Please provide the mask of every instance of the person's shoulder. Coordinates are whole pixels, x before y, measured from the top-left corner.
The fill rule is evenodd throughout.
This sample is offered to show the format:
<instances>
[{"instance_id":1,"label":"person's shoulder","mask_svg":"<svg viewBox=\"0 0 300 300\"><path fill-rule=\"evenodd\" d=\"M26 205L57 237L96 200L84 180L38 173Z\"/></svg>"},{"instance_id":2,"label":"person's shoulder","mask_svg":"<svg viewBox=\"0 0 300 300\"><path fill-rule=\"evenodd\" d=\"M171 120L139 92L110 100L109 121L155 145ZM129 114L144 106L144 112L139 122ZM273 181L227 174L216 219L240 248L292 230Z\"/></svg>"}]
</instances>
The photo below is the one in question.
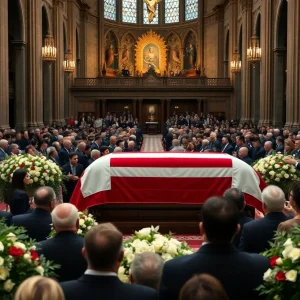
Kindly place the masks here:
<instances>
[{"instance_id":1,"label":"person's shoulder","mask_svg":"<svg viewBox=\"0 0 300 300\"><path fill-rule=\"evenodd\" d=\"M197 251L196 253L190 255L186 255L172 259L168 261L164 264L164 268L169 269L177 268L182 269L180 268L184 265L190 264L189 263L199 259L199 256L201 256L201 252Z\"/></svg>"},{"instance_id":2,"label":"person's shoulder","mask_svg":"<svg viewBox=\"0 0 300 300\"><path fill-rule=\"evenodd\" d=\"M122 293L127 294L125 293L133 295L132 296L131 299L142 299L140 298L147 299L157 299L158 295L157 291L155 289L141 285L135 284L130 284L124 283L123 286ZM134 297L135 294L138 298Z\"/></svg>"}]
</instances>

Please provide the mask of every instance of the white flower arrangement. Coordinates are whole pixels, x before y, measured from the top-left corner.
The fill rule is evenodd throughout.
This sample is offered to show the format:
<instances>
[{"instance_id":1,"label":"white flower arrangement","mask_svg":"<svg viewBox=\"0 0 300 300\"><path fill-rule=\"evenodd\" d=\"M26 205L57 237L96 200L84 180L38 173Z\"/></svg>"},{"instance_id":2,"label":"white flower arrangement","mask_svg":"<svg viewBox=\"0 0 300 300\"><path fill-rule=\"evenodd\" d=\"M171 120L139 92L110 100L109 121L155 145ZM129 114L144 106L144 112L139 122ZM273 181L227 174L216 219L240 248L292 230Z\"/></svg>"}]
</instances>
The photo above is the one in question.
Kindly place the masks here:
<instances>
[{"instance_id":1,"label":"white flower arrangement","mask_svg":"<svg viewBox=\"0 0 300 300\"><path fill-rule=\"evenodd\" d=\"M7 190L9 184L12 180L13 174L16 170L22 168L27 170L31 177L29 186L27 186L28 190L34 190L42 186L49 186L53 188L58 196L60 193L60 189L63 185L64 176L59 166L50 160L48 160L44 157L34 156L27 154L24 155L12 156L3 161L0 165L0 196L4 196Z\"/></svg>"},{"instance_id":2,"label":"white flower arrangement","mask_svg":"<svg viewBox=\"0 0 300 300\"><path fill-rule=\"evenodd\" d=\"M279 186L282 190L286 192L290 184L294 181L299 180L299 173L296 169L295 166L287 164L284 160L285 155L281 154L277 154L275 155L271 155L261 159L257 161L253 167L255 171L259 173L267 184Z\"/></svg>"},{"instance_id":3,"label":"white flower arrangement","mask_svg":"<svg viewBox=\"0 0 300 300\"><path fill-rule=\"evenodd\" d=\"M180 242L172 237L171 233L165 236L159 233L159 226L155 227L151 226L152 227L144 228L135 232L133 236L125 239L123 244L124 250L124 257L120 267L118 271L118 277L124 282L129 283L129 277L131 264L136 254L147 252L153 252L158 254L162 257L165 262L179 256L188 255L192 254L193 252L192 248L188 246L186 242Z\"/></svg>"},{"instance_id":4,"label":"white flower arrangement","mask_svg":"<svg viewBox=\"0 0 300 300\"><path fill-rule=\"evenodd\" d=\"M88 213L84 211L85 212L78 212L79 224L79 228L77 232L77 234L83 237L85 237L86 234L93 226L98 225L93 215ZM53 226L52 228L49 236L50 238L55 236L56 232L55 233Z\"/></svg>"}]
</instances>

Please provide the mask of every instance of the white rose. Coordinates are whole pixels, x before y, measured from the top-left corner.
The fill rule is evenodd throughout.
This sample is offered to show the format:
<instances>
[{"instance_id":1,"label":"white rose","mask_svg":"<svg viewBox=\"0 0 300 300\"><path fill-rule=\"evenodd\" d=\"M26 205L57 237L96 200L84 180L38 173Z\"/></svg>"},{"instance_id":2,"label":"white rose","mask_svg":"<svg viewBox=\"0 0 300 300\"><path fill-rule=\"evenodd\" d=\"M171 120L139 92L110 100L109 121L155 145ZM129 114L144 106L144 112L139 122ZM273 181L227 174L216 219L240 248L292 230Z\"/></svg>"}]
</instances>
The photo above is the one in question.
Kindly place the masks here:
<instances>
[{"instance_id":1,"label":"white rose","mask_svg":"<svg viewBox=\"0 0 300 300\"><path fill-rule=\"evenodd\" d=\"M275 160L271 160L270 163L272 165L276 164L275 163Z\"/></svg>"},{"instance_id":2,"label":"white rose","mask_svg":"<svg viewBox=\"0 0 300 300\"><path fill-rule=\"evenodd\" d=\"M195 253L191 250L183 250L182 253L184 255L189 255Z\"/></svg>"},{"instance_id":3,"label":"white rose","mask_svg":"<svg viewBox=\"0 0 300 300\"><path fill-rule=\"evenodd\" d=\"M264 164L264 167L267 168L268 168L269 164Z\"/></svg>"},{"instance_id":4,"label":"white rose","mask_svg":"<svg viewBox=\"0 0 300 300\"><path fill-rule=\"evenodd\" d=\"M278 173L280 174L276 174L276 177L279 178L283 178L282 174Z\"/></svg>"},{"instance_id":5,"label":"white rose","mask_svg":"<svg viewBox=\"0 0 300 300\"><path fill-rule=\"evenodd\" d=\"M164 253L163 255L162 253L162 258L164 261L168 261L174 258L168 253Z\"/></svg>"},{"instance_id":6,"label":"white rose","mask_svg":"<svg viewBox=\"0 0 300 300\"><path fill-rule=\"evenodd\" d=\"M80 229L78 229L77 234L82 234L82 230Z\"/></svg>"},{"instance_id":7,"label":"white rose","mask_svg":"<svg viewBox=\"0 0 300 300\"><path fill-rule=\"evenodd\" d=\"M85 221L82 219L79 220L79 225L82 226L83 225Z\"/></svg>"},{"instance_id":8,"label":"white rose","mask_svg":"<svg viewBox=\"0 0 300 300\"><path fill-rule=\"evenodd\" d=\"M120 266L118 270L118 275L122 275L125 274L125 268L122 266Z\"/></svg>"},{"instance_id":9,"label":"white rose","mask_svg":"<svg viewBox=\"0 0 300 300\"><path fill-rule=\"evenodd\" d=\"M0 266L2 266L4 262L4 260L1 256L0 258Z\"/></svg>"},{"instance_id":10,"label":"white rose","mask_svg":"<svg viewBox=\"0 0 300 300\"><path fill-rule=\"evenodd\" d=\"M8 292L12 292L11 291L15 285L15 283L13 283L10 279L6 281L5 282L3 286L4 290Z\"/></svg>"},{"instance_id":11,"label":"white rose","mask_svg":"<svg viewBox=\"0 0 300 300\"><path fill-rule=\"evenodd\" d=\"M34 182L38 182L38 177L34 177L33 181L34 179Z\"/></svg>"},{"instance_id":12,"label":"white rose","mask_svg":"<svg viewBox=\"0 0 300 300\"><path fill-rule=\"evenodd\" d=\"M300 256L300 249L298 248L293 248L288 254L288 258L291 258L294 263Z\"/></svg>"},{"instance_id":13,"label":"white rose","mask_svg":"<svg viewBox=\"0 0 300 300\"><path fill-rule=\"evenodd\" d=\"M291 173L295 173L296 171L296 170L293 166L290 170Z\"/></svg>"},{"instance_id":14,"label":"white rose","mask_svg":"<svg viewBox=\"0 0 300 300\"><path fill-rule=\"evenodd\" d=\"M29 183L32 184L33 182L32 178L31 180L30 178Z\"/></svg>"},{"instance_id":15,"label":"white rose","mask_svg":"<svg viewBox=\"0 0 300 300\"><path fill-rule=\"evenodd\" d=\"M4 249L4 246L2 242L0 240L0 251L1 253Z\"/></svg>"},{"instance_id":16,"label":"white rose","mask_svg":"<svg viewBox=\"0 0 300 300\"><path fill-rule=\"evenodd\" d=\"M144 237L149 236L151 231L151 229L149 226L148 228L144 228L137 232L138 234Z\"/></svg>"},{"instance_id":17,"label":"white rose","mask_svg":"<svg viewBox=\"0 0 300 300\"><path fill-rule=\"evenodd\" d=\"M129 276L128 276L125 274L118 274L118 276L121 281L125 283L129 283L130 281L129 280Z\"/></svg>"},{"instance_id":18,"label":"white rose","mask_svg":"<svg viewBox=\"0 0 300 300\"><path fill-rule=\"evenodd\" d=\"M284 244L282 245L285 247L292 245L293 245L293 243L291 239L292 238L288 238Z\"/></svg>"},{"instance_id":19,"label":"white rose","mask_svg":"<svg viewBox=\"0 0 300 300\"><path fill-rule=\"evenodd\" d=\"M275 178L276 183L277 182L280 182L280 178L276 177L278 178Z\"/></svg>"},{"instance_id":20,"label":"white rose","mask_svg":"<svg viewBox=\"0 0 300 300\"><path fill-rule=\"evenodd\" d=\"M181 241L180 243L177 239L171 238L170 241L172 243L179 247L181 247Z\"/></svg>"},{"instance_id":21,"label":"white rose","mask_svg":"<svg viewBox=\"0 0 300 300\"><path fill-rule=\"evenodd\" d=\"M285 170L288 170L288 165L284 165L282 168Z\"/></svg>"},{"instance_id":22,"label":"white rose","mask_svg":"<svg viewBox=\"0 0 300 300\"><path fill-rule=\"evenodd\" d=\"M291 270L287 272L286 272L285 276L287 281L296 282L297 276L297 271L295 270Z\"/></svg>"},{"instance_id":23,"label":"white rose","mask_svg":"<svg viewBox=\"0 0 300 300\"><path fill-rule=\"evenodd\" d=\"M289 253L295 248L291 245L288 246L287 247L286 245L285 250L283 250L282 254L284 258L288 258Z\"/></svg>"},{"instance_id":24,"label":"white rose","mask_svg":"<svg viewBox=\"0 0 300 300\"><path fill-rule=\"evenodd\" d=\"M275 169L279 169L280 167L280 165L278 164L276 164L274 165Z\"/></svg>"},{"instance_id":25,"label":"white rose","mask_svg":"<svg viewBox=\"0 0 300 300\"><path fill-rule=\"evenodd\" d=\"M17 241L15 240L17 239L15 234L11 233L10 232L7 236L8 240L9 240L13 242Z\"/></svg>"},{"instance_id":26,"label":"white rose","mask_svg":"<svg viewBox=\"0 0 300 300\"><path fill-rule=\"evenodd\" d=\"M82 224L82 228L86 228L86 225L84 224Z\"/></svg>"},{"instance_id":27,"label":"white rose","mask_svg":"<svg viewBox=\"0 0 300 300\"><path fill-rule=\"evenodd\" d=\"M288 176L290 175L286 174L283 176L287 179L290 177Z\"/></svg>"},{"instance_id":28,"label":"white rose","mask_svg":"<svg viewBox=\"0 0 300 300\"><path fill-rule=\"evenodd\" d=\"M20 249L24 251L26 251L26 247L25 244L24 244L20 242L15 242L14 245L15 247Z\"/></svg>"},{"instance_id":29,"label":"white rose","mask_svg":"<svg viewBox=\"0 0 300 300\"><path fill-rule=\"evenodd\" d=\"M46 177L49 175L47 173L43 173L43 176Z\"/></svg>"},{"instance_id":30,"label":"white rose","mask_svg":"<svg viewBox=\"0 0 300 300\"><path fill-rule=\"evenodd\" d=\"M274 296L273 300L274 299L275 300L281 300L281 299L278 295Z\"/></svg>"},{"instance_id":31,"label":"white rose","mask_svg":"<svg viewBox=\"0 0 300 300\"><path fill-rule=\"evenodd\" d=\"M35 176L40 177L41 173L40 175L40 172L36 172Z\"/></svg>"},{"instance_id":32,"label":"white rose","mask_svg":"<svg viewBox=\"0 0 300 300\"><path fill-rule=\"evenodd\" d=\"M283 262L282 258L278 258L276 261L277 266L278 265L282 265L283 263Z\"/></svg>"},{"instance_id":33,"label":"white rose","mask_svg":"<svg viewBox=\"0 0 300 300\"><path fill-rule=\"evenodd\" d=\"M54 182L54 179L51 175L50 180L50 181Z\"/></svg>"},{"instance_id":34,"label":"white rose","mask_svg":"<svg viewBox=\"0 0 300 300\"><path fill-rule=\"evenodd\" d=\"M136 256L132 253L128 253L127 256L125 256L129 264L131 264L135 257Z\"/></svg>"},{"instance_id":35,"label":"white rose","mask_svg":"<svg viewBox=\"0 0 300 300\"><path fill-rule=\"evenodd\" d=\"M91 228L91 226L89 226L88 225L87 230L90 230Z\"/></svg>"},{"instance_id":36,"label":"white rose","mask_svg":"<svg viewBox=\"0 0 300 300\"><path fill-rule=\"evenodd\" d=\"M44 169L48 169L48 165L46 163L44 166Z\"/></svg>"},{"instance_id":37,"label":"white rose","mask_svg":"<svg viewBox=\"0 0 300 300\"><path fill-rule=\"evenodd\" d=\"M42 277L44 273L44 268L41 266L39 266L35 268L35 271L41 275Z\"/></svg>"},{"instance_id":38,"label":"white rose","mask_svg":"<svg viewBox=\"0 0 300 300\"><path fill-rule=\"evenodd\" d=\"M130 244L134 247L136 246L142 241L140 239L136 239Z\"/></svg>"},{"instance_id":39,"label":"white rose","mask_svg":"<svg viewBox=\"0 0 300 300\"><path fill-rule=\"evenodd\" d=\"M268 282L272 281L273 278L272 269L269 268L264 274L263 279L264 281Z\"/></svg>"},{"instance_id":40,"label":"white rose","mask_svg":"<svg viewBox=\"0 0 300 300\"><path fill-rule=\"evenodd\" d=\"M29 253L25 253L23 256L25 260L29 260L27 261L31 260L31 254Z\"/></svg>"},{"instance_id":41,"label":"white rose","mask_svg":"<svg viewBox=\"0 0 300 300\"><path fill-rule=\"evenodd\" d=\"M46 179L44 180L49 181L49 177L48 176L44 178Z\"/></svg>"},{"instance_id":42,"label":"white rose","mask_svg":"<svg viewBox=\"0 0 300 300\"><path fill-rule=\"evenodd\" d=\"M6 267L2 266L0 266L0 280L6 280L7 276L8 278L9 273L8 269Z\"/></svg>"},{"instance_id":43,"label":"white rose","mask_svg":"<svg viewBox=\"0 0 300 300\"><path fill-rule=\"evenodd\" d=\"M269 175L274 176L275 174L275 172L273 171L271 171L270 170Z\"/></svg>"},{"instance_id":44,"label":"white rose","mask_svg":"<svg viewBox=\"0 0 300 300\"><path fill-rule=\"evenodd\" d=\"M41 179L40 184L43 186L45 182L42 180Z\"/></svg>"},{"instance_id":45,"label":"white rose","mask_svg":"<svg viewBox=\"0 0 300 300\"><path fill-rule=\"evenodd\" d=\"M177 246L175 244L171 243L168 244L167 253L168 253L173 257L175 257L178 253Z\"/></svg>"},{"instance_id":46,"label":"white rose","mask_svg":"<svg viewBox=\"0 0 300 300\"><path fill-rule=\"evenodd\" d=\"M164 241L160 239L156 240L155 239L152 243L153 247L154 245L155 252L160 252L162 247L163 247L164 243Z\"/></svg>"}]
</instances>

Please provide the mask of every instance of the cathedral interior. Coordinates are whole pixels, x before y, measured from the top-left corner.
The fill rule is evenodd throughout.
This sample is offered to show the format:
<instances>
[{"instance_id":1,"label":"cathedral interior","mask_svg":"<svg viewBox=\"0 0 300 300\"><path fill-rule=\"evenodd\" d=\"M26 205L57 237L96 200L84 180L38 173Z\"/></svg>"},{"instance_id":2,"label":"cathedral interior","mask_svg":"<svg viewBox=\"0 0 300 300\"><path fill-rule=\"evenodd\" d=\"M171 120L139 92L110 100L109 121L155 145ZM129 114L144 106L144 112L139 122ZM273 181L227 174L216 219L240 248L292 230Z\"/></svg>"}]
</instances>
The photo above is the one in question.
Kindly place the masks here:
<instances>
[{"instance_id":1,"label":"cathedral interior","mask_svg":"<svg viewBox=\"0 0 300 300\"><path fill-rule=\"evenodd\" d=\"M157 122L162 125L171 115L188 112L212 114L222 119L235 119L256 124L290 128L300 128L299 92L300 88L300 1L295 0L103 0L1 0L0 11L1 34L0 61L0 127L21 129L29 127L39 127L54 123L64 125L70 116L78 117L83 113L104 117L109 113L131 112L142 125L146 122Z\"/></svg>"}]
</instances>

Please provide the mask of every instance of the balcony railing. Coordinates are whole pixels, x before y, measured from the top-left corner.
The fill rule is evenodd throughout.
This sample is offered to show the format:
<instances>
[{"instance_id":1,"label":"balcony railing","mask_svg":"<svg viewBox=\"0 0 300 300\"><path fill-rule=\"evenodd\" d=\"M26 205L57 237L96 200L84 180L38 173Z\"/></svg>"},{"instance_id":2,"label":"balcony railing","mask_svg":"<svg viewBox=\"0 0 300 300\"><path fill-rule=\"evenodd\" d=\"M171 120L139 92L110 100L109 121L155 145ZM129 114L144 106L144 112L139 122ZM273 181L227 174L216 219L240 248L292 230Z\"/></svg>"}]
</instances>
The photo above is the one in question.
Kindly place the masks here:
<instances>
[{"instance_id":1,"label":"balcony railing","mask_svg":"<svg viewBox=\"0 0 300 300\"><path fill-rule=\"evenodd\" d=\"M75 78L73 88L97 88L102 89L115 87L120 88L147 88L151 87L166 88L189 88L193 89L198 88L214 88L218 87L227 88L232 88L230 78L196 78L174 77L160 77L150 76L148 77L121 77L111 78L107 77L93 78Z\"/></svg>"}]
</instances>

